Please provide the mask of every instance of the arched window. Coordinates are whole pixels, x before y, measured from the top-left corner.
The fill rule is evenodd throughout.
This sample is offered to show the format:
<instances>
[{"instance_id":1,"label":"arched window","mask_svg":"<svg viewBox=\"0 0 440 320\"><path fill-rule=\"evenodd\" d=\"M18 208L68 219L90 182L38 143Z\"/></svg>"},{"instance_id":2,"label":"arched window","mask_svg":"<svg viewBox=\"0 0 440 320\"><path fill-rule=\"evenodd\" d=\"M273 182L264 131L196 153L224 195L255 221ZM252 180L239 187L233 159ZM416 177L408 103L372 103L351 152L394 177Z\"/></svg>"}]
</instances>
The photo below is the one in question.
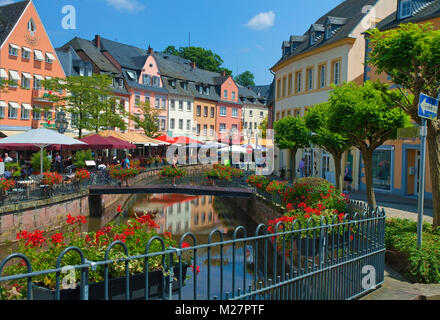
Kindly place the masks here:
<instances>
[{"instance_id":1,"label":"arched window","mask_svg":"<svg viewBox=\"0 0 440 320\"><path fill-rule=\"evenodd\" d=\"M30 19L28 23L28 31L32 33L35 33L36 31L36 27L34 22L33 19Z\"/></svg>"}]
</instances>

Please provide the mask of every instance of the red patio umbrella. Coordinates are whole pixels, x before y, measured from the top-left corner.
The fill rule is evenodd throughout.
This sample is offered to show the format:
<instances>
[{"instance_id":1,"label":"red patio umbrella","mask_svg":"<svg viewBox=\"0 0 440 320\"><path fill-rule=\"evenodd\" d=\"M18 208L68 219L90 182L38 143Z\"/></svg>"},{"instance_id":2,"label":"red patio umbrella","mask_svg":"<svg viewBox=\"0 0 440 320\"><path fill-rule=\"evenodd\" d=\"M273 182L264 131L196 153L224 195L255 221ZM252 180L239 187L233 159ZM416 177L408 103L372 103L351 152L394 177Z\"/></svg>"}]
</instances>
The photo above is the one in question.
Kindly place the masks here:
<instances>
[{"instance_id":1,"label":"red patio umbrella","mask_svg":"<svg viewBox=\"0 0 440 320\"><path fill-rule=\"evenodd\" d=\"M172 144L174 144L176 142L177 138L170 137L166 135L163 135L157 138L154 139L165 142Z\"/></svg>"},{"instance_id":2,"label":"red patio umbrella","mask_svg":"<svg viewBox=\"0 0 440 320\"><path fill-rule=\"evenodd\" d=\"M136 149L136 145L117 138L112 136L109 136L105 138L113 143L113 145L112 149Z\"/></svg>"},{"instance_id":3,"label":"red patio umbrella","mask_svg":"<svg viewBox=\"0 0 440 320\"><path fill-rule=\"evenodd\" d=\"M85 143L87 143L88 146L81 148L83 149L87 149L85 148L92 149L99 149L97 150L106 149L113 149L113 147L115 143L97 134L87 136L80 139L79 140Z\"/></svg>"},{"instance_id":4,"label":"red patio umbrella","mask_svg":"<svg viewBox=\"0 0 440 320\"><path fill-rule=\"evenodd\" d=\"M175 142L172 143L177 144L185 144L185 145L194 143L195 144L203 144L202 142L195 140L185 136L180 136L176 138Z\"/></svg>"}]
</instances>

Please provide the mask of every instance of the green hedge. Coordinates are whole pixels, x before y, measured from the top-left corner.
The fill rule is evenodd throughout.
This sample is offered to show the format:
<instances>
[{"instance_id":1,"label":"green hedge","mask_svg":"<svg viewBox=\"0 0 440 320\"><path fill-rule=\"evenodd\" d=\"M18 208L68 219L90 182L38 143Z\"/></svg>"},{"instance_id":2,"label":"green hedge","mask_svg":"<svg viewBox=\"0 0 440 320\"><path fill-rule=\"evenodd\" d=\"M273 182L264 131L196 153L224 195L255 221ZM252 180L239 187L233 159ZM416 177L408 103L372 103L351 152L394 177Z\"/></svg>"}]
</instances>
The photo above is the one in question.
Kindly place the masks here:
<instances>
[{"instance_id":1,"label":"green hedge","mask_svg":"<svg viewBox=\"0 0 440 320\"><path fill-rule=\"evenodd\" d=\"M406 277L413 282L422 283L440 283L440 229L433 230L432 225L428 223L423 223L423 233L422 238L423 240L421 249L417 249L417 223L407 219L392 218L387 220L385 237L386 249L396 251L401 254L401 258L408 261L401 261L405 264L404 272Z\"/></svg>"}]
</instances>

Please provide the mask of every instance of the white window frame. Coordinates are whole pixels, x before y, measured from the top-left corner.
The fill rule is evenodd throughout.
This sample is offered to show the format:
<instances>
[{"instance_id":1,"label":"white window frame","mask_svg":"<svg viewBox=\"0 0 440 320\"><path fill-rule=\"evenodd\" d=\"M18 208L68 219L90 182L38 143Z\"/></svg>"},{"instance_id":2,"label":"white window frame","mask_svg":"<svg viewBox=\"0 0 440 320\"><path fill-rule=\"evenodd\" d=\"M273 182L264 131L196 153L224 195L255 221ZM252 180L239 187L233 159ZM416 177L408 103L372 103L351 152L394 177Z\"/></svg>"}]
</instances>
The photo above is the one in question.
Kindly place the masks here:
<instances>
[{"instance_id":1,"label":"white window frame","mask_svg":"<svg viewBox=\"0 0 440 320\"><path fill-rule=\"evenodd\" d=\"M232 117L234 118L238 118L238 108L232 108Z\"/></svg>"},{"instance_id":2,"label":"white window frame","mask_svg":"<svg viewBox=\"0 0 440 320\"><path fill-rule=\"evenodd\" d=\"M227 116L227 108L224 106L220 106L220 116L225 117Z\"/></svg>"},{"instance_id":3,"label":"white window frame","mask_svg":"<svg viewBox=\"0 0 440 320\"><path fill-rule=\"evenodd\" d=\"M17 45L11 44L9 44L9 55L11 56L18 57L19 53L19 49L20 49Z\"/></svg>"},{"instance_id":4,"label":"white window frame","mask_svg":"<svg viewBox=\"0 0 440 320\"><path fill-rule=\"evenodd\" d=\"M400 3L400 17L401 19L406 18L411 16L412 12L412 0L402 0ZM407 10L409 9L409 11L407 11L404 15L404 7L406 11ZM406 6L409 5L409 8Z\"/></svg>"},{"instance_id":5,"label":"white window frame","mask_svg":"<svg viewBox=\"0 0 440 320\"><path fill-rule=\"evenodd\" d=\"M333 76L333 80L335 85L339 85L341 81L341 61L335 61L334 64L334 68L333 72L334 72Z\"/></svg>"}]
</instances>

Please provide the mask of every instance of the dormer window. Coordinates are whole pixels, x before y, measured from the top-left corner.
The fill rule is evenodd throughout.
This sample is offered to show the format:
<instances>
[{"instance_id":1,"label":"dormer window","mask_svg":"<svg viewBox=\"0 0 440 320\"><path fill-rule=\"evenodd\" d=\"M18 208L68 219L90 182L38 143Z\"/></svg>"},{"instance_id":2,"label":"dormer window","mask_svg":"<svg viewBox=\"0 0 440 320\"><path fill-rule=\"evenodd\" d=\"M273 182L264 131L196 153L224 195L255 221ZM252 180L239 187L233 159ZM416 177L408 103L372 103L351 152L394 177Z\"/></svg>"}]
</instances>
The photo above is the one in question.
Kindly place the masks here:
<instances>
[{"instance_id":1,"label":"dormer window","mask_svg":"<svg viewBox=\"0 0 440 320\"><path fill-rule=\"evenodd\" d=\"M325 35L325 39L327 40L331 38L332 32L332 26L330 25L329 24L326 28Z\"/></svg>"},{"instance_id":2,"label":"dormer window","mask_svg":"<svg viewBox=\"0 0 440 320\"><path fill-rule=\"evenodd\" d=\"M175 80L169 80L169 85L174 88L176 87L176 83Z\"/></svg>"},{"instance_id":3,"label":"dormer window","mask_svg":"<svg viewBox=\"0 0 440 320\"><path fill-rule=\"evenodd\" d=\"M188 89L187 84L188 86L187 82L181 82L181 85L184 90L187 91Z\"/></svg>"},{"instance_id":4,"label":"dormer window","mask_svg":"<svg viewBox=\"0 0 440 320\"><path fill-rule=\"evenodd\" d=\"M131 71L128 71L126 72L129 79L129 80L134 81L135 81L136 77L136 74L135 73Z\"/></svg>"},{"instance_id":5,"label":"dormer window","mask_svg":"<svg viewBox=\"0 0 440 320\"><path fill-rule=\"evenodd\" d=\"M411 16L412 14L412 0L401 0L400 5L400 19L406 18Z\"/></svg>"},{"instance_id":6,"label":"dormer window","mask_svg":"<svg viewBox=\"0 0 440 320\"><path fill-rule=\"evenodd\" d=\"M315 36L316 36L315 32L312 32L310 35L310 44L311 46L315 44L316 40Z\"/></svg>"}]
</instances>

